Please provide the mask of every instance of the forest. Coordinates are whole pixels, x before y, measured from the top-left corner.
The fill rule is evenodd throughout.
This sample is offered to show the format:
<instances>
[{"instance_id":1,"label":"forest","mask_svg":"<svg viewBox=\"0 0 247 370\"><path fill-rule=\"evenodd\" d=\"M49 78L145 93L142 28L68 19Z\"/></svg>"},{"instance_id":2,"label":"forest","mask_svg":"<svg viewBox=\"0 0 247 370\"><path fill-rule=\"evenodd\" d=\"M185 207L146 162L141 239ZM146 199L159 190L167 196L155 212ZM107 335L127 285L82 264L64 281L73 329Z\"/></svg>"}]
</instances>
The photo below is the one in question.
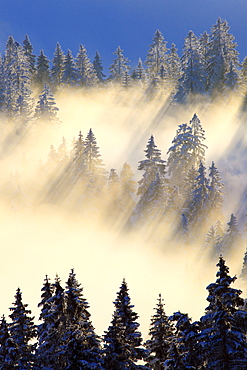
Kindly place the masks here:
<instances>
[{"instance_id":1,"label":"forest","mask_svg":"<svg viewBox=\"0 0 247 370\"><path fill-rule=\"evenodd\" d=\"M98 50L92 63L82 43L75 58L70 50L65 54L59 42L55 46L54 56L51 62L42 49L39 56L33 55L33 47L27 34L22 44L9 35L0 63L0 123L2 130L0 141L0 205L4 228L4 219L31 224L31 220L63 218L69 229L71 222L101 236L102 229L121 238L150 246L154 252L161 251L163 258L172 258L178 269L183 258L195 257L190 266L196 263L208 266L211 271L217 264L216 282L206 286L208 306L199 320L193 321L189 314L178 311L169 316L165 311L166 297L160 294L152 316L147 339L143 340L138 321L139 317L130 301L127 282L124 276L116 298L111 323L102 336L97 335L91 320L88 303L73 268L64 287L58 274L52 284L47 274L41 291L40 316L35 318L22 300L22 291L18 287L8 320L3 314L0 327L0 369L41 369L48 370L79 369L119 370L126 369L160 370L209 369L247 369L247 309L241 290L230 287L238 277L231 277L226 263L231 262L246 293L247 270L246 229L246 163L247 57L240 61L235 41L227 22L219 17L209 33L205 31L199 38L190 30L185 38L181 56L173 42L169 50L161 30L155 31L144 62L139 58L137 66L131 67L120 46L116 49L107 77ZM45 257L50 258L51 252L46 249Z\"/></svg>"}]
</instances>

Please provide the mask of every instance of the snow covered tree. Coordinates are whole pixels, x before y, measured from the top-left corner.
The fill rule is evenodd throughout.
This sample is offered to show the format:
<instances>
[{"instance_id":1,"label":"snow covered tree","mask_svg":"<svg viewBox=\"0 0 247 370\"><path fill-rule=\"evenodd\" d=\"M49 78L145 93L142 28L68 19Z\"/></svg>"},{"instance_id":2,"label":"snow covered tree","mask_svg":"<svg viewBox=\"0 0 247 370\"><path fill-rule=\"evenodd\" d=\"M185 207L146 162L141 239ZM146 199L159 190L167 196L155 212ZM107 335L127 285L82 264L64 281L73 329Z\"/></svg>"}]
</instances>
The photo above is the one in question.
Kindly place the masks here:
<instances>
[{"instance_id":1,"label":"snow covered tree","mask_svg":"<svg viewBox=\"0 0 247 370\"><path fill-rule=\"evenodd\" d=\"M179 81L179 85L177 94L174 99L180 102L185 102L189 99L193 99L193 96L205 93L206 85L206 76L204 67L203 58L199 42L193 31L190 31L185 39L183 50L183 54L181 58L182 75Z\"/></svg>"},{"instance_id":2,"label":"snow covered tree","mask_svg":"<svg viewBox=\"0 0 247 370\"><path fill-rule=\"evenodd\" d=\"M18 352L16 343L13 340L10 336L8 325L4 316L2 316L0 326L0 368L3 370L10 370L19 368L18 365Z\"/></svg>"},{"instance_id":3,"label":"snow covered tree","mask_svg":"<svg viewBox=\"0 0 247 370\"><path fill-rule=\"evenodd\" d=\"M198 175L195 180L195 187L192 193L191 201L188 205L189 213L192 216L190 221L194 228L196 228L196 232L198 235L198 227L203 228L209 222L209 218L208 220L210 206L209 201L209 193L210 189L208 177L207 179L206 174L206 169L201 161L198 170Z\"/></svg>"},{"instance_id":4,"label":"snow covered tree","mask_svg":"<svg viewBox=\"0 0 247 370\"><path fill-rule=\"evenodd\" d=\"M35 81L38 85L43 86L44 83L49 83L50 81L50 80L49 59L46 57L43 50L42 51L41 49L40 54L37 58L36 73L35 77Z\"/></svg>"},{"instance_id":5,"label":"snow covered tree","mask_svg":"<svg viewBox=\"0 0 247 370\"><path fill-rule=\"evenodd\" d=\"M97 78L96 77L96 72L93 67L93 65L90 61L89 57L88 57L86 48L82 45L80 44L78 52L76 58L76 66L78 73L78 77L79 85L82 86L90 86L95 84Z\"/></svg>"},{"instance_id":6,"label":"snow covered tree","mask_svg":"<svg viewBox=\"0 0 247 370\"><path fill-rule=\"evenodd\" d=\"M24 40L23 43L24 54L26 57L29 64L30 71L32 75L34 75L36 70L35 64L36 62L36 57L33 53L33 47L29 39L28 35L26 35Z\"/></svg>"},{"instance_id":7,"label":"snow covered tree","mask_svg":"<svg viewBox=\"0 0 247 370\"><path fill-rule=\"evenodd\" d=\"M146 83L147 78L146 71L143 65L141 58L138 59L138 63L137 65L134 69L131 75L131 76L134 81L142 86L144 86Z\"/></svg>"},{"instance_id":8,"label":"snow covered tree","mask_svg":"<svg viewBox=\"0 0 247 370\"><path fill-rule=\"evenodd\" d=\"M198 342L201 349L202 363L204 369L211 370L225 369L230 370L238 370L246 368L247 347L245 334L242 327L238 325L239 308L243 305L244 301L240 296L242 290L235 289L230 286L237 278L229 276L229 268L225 265L225 261L221 256L217 265L220 268L216 275L217 277L216 282L208 285L207 288L209 294L207 298L209 305L206 309L206 313L200 320L202 327Z\"/></svg>"},{"instance_id":9,"label":"snow covered tree","mask_svg":"<svg viewBox=\"0 0 247 370\"><path fill-rule=\"evenodd\" d=\"M129 65L129 61L127 57L126 59L123 54L123 50L118 46L115 52L112 53L115 55L116 55L116 57L112 62L111 66L110 67L110 80L115 81L113 82L121 83L125 74L125 72L128 72L129 68L128 63Z\"/></svg>"},{"instance_id":10,"label":"snow covered tree","mask_svg":"<svg viewBox=\"0 0 247 370\"><path fill-rule=\"evenodd\" d=\"M168 352L174 335L174 329L171 324L164 310L164 305L162 301L161 294L159 294L158 302L155 308L155 314L151 318L151 323L149 331L149 335L150 339L145 342L145 346L148 351L148 355L146 360L148 368L155 370L165 370L164 363L168 356Z\"/></svg>"},{"instance_id":11,"label":"snow covered tree","mask_svg":"<svg viewBox=\"0 0 247 370\"><path fill-rule=\"evenodd\" d=\"M190 369L199 369L200 361L200 354L198 346L199 324L198 322L191 322L191 320L188 316L188 314L184 314L179 311L169 317L169 320L176 322L175 327L176 328L175 335L175 339L172 343L170 349L168 353L168 358L164 364L169 366L163 369L181 370ZM178 367L171 367L175 365ZM179 355L179 360L178 357L178 353Z\"/></svg>"},{"instance_id":12,"label":"snow covered tree","mask_svg":"<svg viewBox=\"0 0 247 370\"><path fill-rule=\"evenodd\" d=\"M7 41L4 62L4 67L5 85L3 95L4 93L4 113L9 119L18 118L20 124L26 124L31 117L33 106L33 100L31 96L31 91L30 87L31 81L31 77L30 66L26 56L24 54L24 50L18 42L15 42L12 36L10 36Z\"/></svg>"},{"instance_id":13,"label":"snow covered tree","mask_svg":"<svg viewBox=\"0 0 247 370\"><path fill-rule=\"evenodd\" d=\"M108 329L103 336L104 345L103 354L103 365L105 370L109 370L140 369L146 370L145 366L137 365L137 361L143 359L145 356L145 350L141 347L142 341L141 334L138 330L139 325L137 321L138 315L133 310L133 306L130 301L127 284L125 280L123 280L120 289L114 302L115 309L111 323Z\"/></svg>"},{"instance_id":14,"label":"snow covered tree","mask_svg":"<svg viewBox=\"0 0 247 370\"><path fill-rule=\"evenodd\" d=\"M73 86L77 84L78 80L78 73L71 50L68 50L64 60L64 68L61 82L65 84Z\"/></svg>"},{"instance_id":15,"label":"snow covered tree","mask_svg":"<svg viewBox=\"0 0 247 370\"><path fill-rule=\"evenodd\" d=\"M58 124L60 122L57 116L57 112L60 110L56 107L56 103L53 95L48 85L45 83L42 91L36 106L35 111L34 120L35 118L36 122L41 121L46 121L46 122Z\"/></svg>"},{"instance_id":16,"label":"snow covered tree","mask_svg":"<svg viewBox=\"0 0 247 370\"><path fill-rule=\"evenodd\" d=\"M93 61L93 67L97 78L99 82L103 82L104 78L105 77L106 77L103 73L103 67L100 55L98 51L97 50Z\"/></svg>"},{"instance_id":17,"label":"snow covered tree","mask_svg":"<svg viewBox=\"0 0 247 370\"><path fill-rule=\"evenodd\" d=\"M171 48L167 56L167 64L168 86L171 90L171 91L175 93L178 85L178 82L181 77L182 72L181 67L181 62L178 54L177 53L177 49L174 43L172 43Z\"/></svg>"},{"instance_id":18,"label":"snow covered tree","mask_svg":"<svg viewBox=\"0 0 247 370\"><path fill-rule=\"evenodd\" d=\"M110 172L108 180L107 193L108 202L107 208L107 212L108 216L116 221L116 219L119 219L119 216L122 212L125 205L122 201L121 197L121 193L120 180L118 174L117 174L115 169L111 169Z\"/></svg>"},{"instance_id":19,"label":"snow covered tree","mask_svg":"<svg viewBox=\"0 0 247 370\"><path fill-rule=\"evenodd\" d=\"M14 306L10 308L11 313L9 316L12 321L9 325L9 329L10 335L17 348L18 364L18 368L28 370L33 368L35 343L29 343L37 336L36 327L33 321L34 317L30 317L31 311L27 309L27 304L22 303L22 294L19 287L16 292Z\"/></svg>"},{"instance_id":20,"label":"snow covered tree","mask_svg":"<svg viewBox=\"0 0 247 370\"><path fill-rule=\"evenodd\" d=\"M189 124L185 124L179 125L176 135L172 142L172 146L168 150L168 159L167 161L168 173L171 179L171 183L181 188L184 179L189 170L193 167L197 169L201 161L203 164L205 160L205 151L207 147L203 142L205 139L205 133L198 117L195 113L192 119Z\"/></svg>"},{"instance_id":21,"label":"snow covered tree","mask_svg":"<svg viewBox=\"0 0 247 370\"><path fill-rule=\"evenodd\" d=\"M65 58L64 53L62 49L60 44L57 42L54 54L54 59L53 57L52 62L51 75L52 83L57 87L62 83L62 79L64 71L64 64Z\"/></svg>"},{"instance_id":22,"label":"snow covered tree","mask_svg":"<svg viewBox=\"0 0 247 370\"><path fill-rule=\"evenodd\" d=\"M64 359L66 369L75 370L83 370L81 369L90 370L94 369L97 370L103 370L101 363L101 353L99 337L95 334L93 326L90 319L90 314L88 311L89 306L86 300L83 296L83 289L77 279L73 269L72 269L66 284L65 297L66 306L65 317L65 330L63 338L62 355Z\"/></svg>"},{"instance_id":23,"label":"snow covered tree","mask_svg":"<svg viewBox=\"0 0 247 370\"><path fill-rule=\"evenodd\" d=\"M229 72L226 73L225 76L224 93L226 94L233 93L237 93L239 89L239 76L238 71L231 61L230 64Z\"/></svg>"},{"instance_id":24,"label":"snow covered tree","mask_svg":"<svg viewBox=\"0 0 247 370\"><path fill-rule=\"evenodd\" d=\"M63 369L64 364L63 351L62 352L63 339L65 328L65 305L64 290L60 284L60 279L56 277L54 284L50 286L49 281L45 282L43 289L42 299L40 303L41 311L40 318L44 321L38 328L38 346L36 352L36 364L42 368L46 369L59 370ZM50 296L52 292L52 296Z\"/></svg>"},{"instance_id":25,"label":"snow covered tree","mask_svg":"<svg viewBox=\"0 0 247 370\"><path fill-rule=\"evenodd\" d=\"M207 88L211 93L216 92L222 92L226 77L226 75L230 70L230 66L236 70L239 65L238 54L239 54L236 49L237 44L234 41L234 36L228 32L230 28L226 20L223 20L219 17L216 24L212 26L208 44L208 48L206 56L207 62L207 73L208 79L207 84Z\"/></svg>"},{"instance_id":26,"label":"snow covered tree","mask_svg":"<svg viewBox=\"0 0 247 370\"><path fill-rule=\"evenodd\" d=\"M146 57L147 73L149 81L151 82L156 78L158 77L162 67L163 65L164 70L167 71L167 52L168 50L166 46L167 42L164 40L164 36L162 34L159 30L155 30L157 31L155 32L152 40L152 44L149 45L151 49L149 49Z\"/></svg>"}]
</instances>

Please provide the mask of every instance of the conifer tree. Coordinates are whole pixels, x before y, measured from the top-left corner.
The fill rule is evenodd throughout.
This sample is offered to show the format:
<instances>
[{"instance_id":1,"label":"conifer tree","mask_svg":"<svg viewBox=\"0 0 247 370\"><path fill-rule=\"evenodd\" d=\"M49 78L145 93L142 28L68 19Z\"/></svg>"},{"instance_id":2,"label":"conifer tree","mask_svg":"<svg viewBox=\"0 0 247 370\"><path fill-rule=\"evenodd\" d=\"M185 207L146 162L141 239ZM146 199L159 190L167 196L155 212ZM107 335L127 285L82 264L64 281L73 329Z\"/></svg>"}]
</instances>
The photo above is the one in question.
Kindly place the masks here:
<instances>
[{"instance_id":1,"label":"conifer tree","mask_svg":"<svg viewBox=\"0 0 247 370\"><path fill-rule=\"evenodd\" d=\"M207 370L224 369L230 369L238 370L246 368L247 348L245 334L242 327L238 325L238 320L237 316L239 307L243 305L243 300L240 296L242 290L235 289L230 286L237 278L229 276L229 269L225 264L223 257L220 257L217 266L219 270L216 275L217 277L216 282L208 285L207 288L209 294L207 298L209 305L206 309L205 315L200 319L202 328L199 338L199 345L201 349L202 363Z\"/></svg>"},{"instance_id":2,"label":"conifer tree","mask_svg":"<svg viewBox=\"0 0 247 370\"><path fill-rule=\"evenodd\" d=\"M159 74L162 67L163 67L166 72L167 70L167 52L168 50L166 46L167 42L164 39L164 37L162 33L158 30L156 30L153 37L152 41L153 41L151 45L150 43L150 48L147 54L146 61L147 69L147 73L149 81L151 82L156 78L157 78Z\"/></svg>"},{"instance_id":3,"label":"conifer tree","mask_svg":"<svg viewBox=\"0 0 247 370\"><path fill-rule=\"evenodd\" d=\"M173 93L175 93L177 89L179 79L181 78L182 71L181 66L181 62L179 57L177 53L177 49L174 43L173 42L170 51L167 56L167 67L168 81L169 87Z\"/></svg>"},{"instance_id":4,"label":"conifer tree","mask_svg":"<svg viewBox=\"0 0 247 370\"><path fill-rule=\"evenodd\" d=\"M136 183L133 179L134 174L130 166L126 163L125 162L120 173L120 180L121 196L122 202L125 206L125 210L129 215L132 210L135 204L134 197L134 195L136 191Z\"/></svg>"},{"instance_id":5,"label":"conifer tree","mask_svg":"<svg viewBox=\"0 0 247 370\"><path fill-rule=\"evenodd\" d=\"M96 74L96 76L99 82L103 82L104 78L105 77L106 77L103 73L103 67L100 55L98 51L97 50L93 61L93 67Z\"/></svg>"},{"instance_id":6,"label":"conifer tree","mask_svg":"<svg viewBox=\"0 0 247 370\"><path fill-rule=\"evenodd\" d=\"M62 77L62 83L73 86L77 84L78 80L78 72L76 68L73 56L71 50L68 50L64 60L64 69Z\"/></svg>"},{"instance_id":7,"label":"conifer tree","mask_svg":"<svg viewBox=\"0 0 247 370\"><path fill-rule=\"evenodd\" d=\"M222 220L223 217L222 212L223 198L223 194L224 184L222 183L220 173L215 165L214 161L212 161L212 164L209 168L209 176L210 180L209 187L210 185L209 192L209 199L210 205L211 211L210 209L211 217L212 217L217 220Z\"/></svg>"},{"instance_id":8,"label":"conifer tree","mask_svg":"<svg viewBox=\"0 0 247 370\"><path fill-rule=\"evenodd\" d=\"M43 86L44 83L48 83L47 84L51 81L50 80L49 59L46 57L43 50L41 50L40 53L41 54L37 57L36 74L35 80L38 85Z\"/></svg>"},{"instance_id":9,"label":"conifer tree","mask_svg":"<svg viewBox=\"0 0 247 370\"><path fill-rule=\"evenodd\" d=\"M113 51L114 56L115 54L116 56L116 57L112 62L111 66L110 67L110 80L115 81L113 82L121 83L125 74L125 72L128 72L129 68L128 63L129 65L129 61L128 58L124 57L123 52L119 45L114 53Z\"/></svg>"},{"instance_id":10,"label":"conifer tree","mask_svg":"<svg viewBox=\"0 0 247 370\"><path fill-rule=\"evenodd\" d=\"M237 218L234 214L231 214L230 221L227 223L228 227L225 234L224 234L222 238L220 247L222 252L225 255L229 255L242 248L242 239L241 234L238 227Z\"/></svg>"},{"instance_id":11,"label":"conifer tree","mask_svg":"<svg viewBox=\"0 0 247 370\"><path fill-rule=\"evenodd\" d=\"M19 368L18 365L18 352L16 343L13 340L10 336L8 325L4 316L4 314L1 319L0 328L0 368L3 370L10 370Z\"/></svg>"},{"instance_id":12,"label":"conifer tree","mask_svg":"<svg viewBox=\"0 0 247 370\"><path fill-rule=\"evenodd\" d=\"M73 269L72 268L66 285L65 296L66 306L65 321L66 319L62 350L66 369L75 370L83 370L81 369L90 370L103 370L101 363L101 353L99 337L95 334L93 326L90 319L90 314L88 311L89 306L86 300L83 296L81 285L77 280Z\"/></svg>"},{"instance_id":13,"label":"conifer tree","mask_svg":"<svg viewBox=\"0 0 247 370\"><path fill-rule=\"evenodd\" d=\"M78 79L80 86L90 86L95 84L96 80L96 72L93 67L92 63L90 61L89 57L88 57L86 48L82 45L80 44L78 52L76 58L76 66L78 73Z\"/></svg>"},{"instance_id":14,"label":"conifer tree","mask_svg":"<svg viewBox=\"0 0 247 370\"><path fill-rule=\"evenodd\" d=\"M36 105L34 118L36 122L43 121L50 123L58 124L60 122L57 116L57 112L60 110L56 107L56 103L53 95L48 85L45 83L43 87L43 89L40 95L39 94L39 99Z\"/></svg>"},{"instance_id":15,"label":"conifer tree","mask_svg":"<svg viewBox=\"0 0 247 370\"><path fill-rule=\"evenodd\" d=\"M226 75L230 70L230 66L232 63L232 67L237 69L239 65L238 54L239 54L236 49L237 44L234 41L234 37L228 32L230 28L226 20L223 20L219 17L216 24L212 26L211 33L209 38L207 54L206 53L207 65L207 75L208 77L207 88L211 93L215 91L217 92L221 92L225 83Z\"/></svg>"},{"instance_id":16,"label":"conifer tree","mask_svg":"<svg viewBox=\"0 0 247 370\"><path fill-rule=\"evenodd\" d=\"M241 279L246 280L247 280L247 250L246 250L244 255L242 268L240 276Z\"/></svg>"},{"instance_id":17,"label":"conifer tree","mask_svg":"<svg viewBox=\"0 0 247 370\"><path fill-rule=\"evenodd\" d=\"M16 292L14 306L10 308L11 314L9 315L11 322L9 325L9 329L10 335L17 348L18 364L19 369L26 369L28 370L33 368L35 343L29 343L37 336L36 327L33 321L34 317L30 317L31 311L27 309L27 304L22 303L22 294L19 287Z\"/></svg>"},{"instance_id":18,"label":"conifer tree","mask_svg":"<svg viewBox=\"0 0 247 370\"><path fill-rule=\"evenodd\" d=\"M164 306L163 301L160 294L159 296L157 306L155 309L155 314L151 318L151 323L149 331L149 335L150 339L145 342L145 346L148 351L148 355L146 360L148 368L155 370L165 370L164 363L168 356L169 349L174 335L174 330L164 311Z\"/></svg>"},{"instance_id":19,"label":"conifer tree","mask_svg":"<svg viewBox=\"0 0 247 370\"><path fill-rule=\"evenodd\" d=\"M35 64L36 62L36 57L33 53L33 47L29 39L28 35L26 35L24 40L23 43L24 54L26 57L29 64L30 71L32 75L34 75L36 70Z\"/></svg>"},{"instance_id":20,"label":"conifer tree","mask_svg":"<svg viewBox=\"0 0 247 370\"><path fill-rule=\"evenodd\" d=\"M147 369L144 367L137 364L137 361L143 359L145 356L145 350L141 347L142 341L141 334L138 330L139 325L137 321L138 315L133 310L134 305L131 305L126 281L124 279L114 302L115 309L111 323L108 329L103 336L104 345L103 356L103 363L105 370L123 370L128 368L133 369Z\"/></svg>"},{"instance_id":21,"label":"conifer tree","mask_svg":"<svg viewBox=\"0 0 247 370\"><path fill-rule=\"evenodd\" d=\"M65 58L64 53L62 49L60 44L57 42L54 54L54 58L52 60L53 65L52 66L51 71L51 75L52 83L57 87L62 83L62 79L64 72L64 66Z\"/></svg>"},{"instance_id":22,"label":"conifer tree","mask_svg":"<svg viewBox=\"0 0 247 370\"><path fill-rule=\"evenodd\" d=\"M181 58L182 71L182 75L179 81L179 88L174 100L181 102L185 102L189 99L193 99L193 96L204 93L206 88L206 76L204 68L203 58L198 40L193 31L190 31L185 39L183 50L183 54Z\"/></svg>"}]
</instances>

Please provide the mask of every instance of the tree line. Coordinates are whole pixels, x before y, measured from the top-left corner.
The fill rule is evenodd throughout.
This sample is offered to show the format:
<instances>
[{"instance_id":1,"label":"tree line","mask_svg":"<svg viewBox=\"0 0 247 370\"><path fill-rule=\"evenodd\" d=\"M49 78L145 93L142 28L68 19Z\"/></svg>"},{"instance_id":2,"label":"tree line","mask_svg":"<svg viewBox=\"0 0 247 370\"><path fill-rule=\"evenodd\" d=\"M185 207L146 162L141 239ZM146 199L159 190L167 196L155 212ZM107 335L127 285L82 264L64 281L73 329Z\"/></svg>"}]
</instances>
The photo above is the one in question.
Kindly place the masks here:
<instances>
[{"instance_id":1,"label":"tree line","mask_svg":"<svg viewBox=\"0 0 247 370\"><path fill-rule=\"evenodd\" d=\"M86 47L81 44L75 58L70 50L65 54L59 42L56 45L51 63L42 49L39 56L33 55L33 47L27 34L22 45L9 35L3 56L0 62L0 111L3 117L10 119L21 120L22 124L41 117L51 119L55 117L54 102L53 94L63 87L76 89L94 87L101 88L119 85L125 88L137 87L141 89L150 97L155 96L156 91L162 91L168 96L170 101L183 103L194 101L199 96L209 100L219 95L221 99L234 93L242 97L243 101L242 109L246 109L247 93L247 58L240 62L233 35L229 33L229 26L226 20L218 18L217 22L213 25L209 34L205 31L199 38L191 30L185 38L181 56L178 55L176 45L172 44L170 49L167 48L167 42L159 29L155 32L144 62L139 58L138 65L131 67L120 46L113 53L115 57L109 69L109 78L103 72L103 66L99 52L97 50L92 63L87 53ZM37 89L41 92L37 102L34 102L33 89ZM47 111L47 107L53 112L50 117Z\"/></svg>"},{"instance_id":2,"label":"tree line","mask_svg":"<svg viewBox=\"0 0 247 370\"><path fill-rule=\"evenodd\" d=\"M65 369L82 370L122 370L126 369L159 370L182 370L186 369L211 370L242 370L247 368L247 344L246 340L247 326L247 314L241 290L232 288L231 284L237 279L230 276L224 258L220 257L217 265L218 269L215 282L208 285L208 305L199 321L193 322L187 313L176 312L168 317L165 311L163 300L160 294L151 319L148 338L144 343L139 329L138 316L130 299L127 282L123 280L114 302L114 310L110 324L108 328L101 337L96 334L89 311L89 305L83 294L83 289L77 279L74 269L70 273L64 289L61 285L61 281L57 275L54 283L46 276L41 290L40 313L40 324L36 325L27 304L23 303L21 289L17 289L13 305L10 309L10 323L2 316L0 327L0 366L2 370L25 369L61 370Z\"/></svg>"}]
</instances>

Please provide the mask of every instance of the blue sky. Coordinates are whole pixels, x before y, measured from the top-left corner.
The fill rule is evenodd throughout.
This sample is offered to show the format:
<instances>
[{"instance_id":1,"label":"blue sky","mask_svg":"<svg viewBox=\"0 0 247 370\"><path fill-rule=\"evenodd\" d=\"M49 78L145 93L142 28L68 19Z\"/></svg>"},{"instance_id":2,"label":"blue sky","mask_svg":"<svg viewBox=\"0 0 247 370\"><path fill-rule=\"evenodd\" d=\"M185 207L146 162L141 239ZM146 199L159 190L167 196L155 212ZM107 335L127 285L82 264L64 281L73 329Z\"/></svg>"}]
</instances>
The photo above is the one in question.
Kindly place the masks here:
<instances>
[{"instance_id":1,"label":"blue sky","mask_svg":"<svg viewBox=\"0 0 247 370\"><path fill-rule=\"evenodd\" d=\"M209 32L211 27L216 21L219 16L227 20L231 28L230 32L235 36L241 61L247 53L246 47L247 31L247 24L246 20L247 0L0 0L1 9L0 22L0 49L3 53L7 37L11 34L17 41L22 42L26 34L28 34L37 56L42 48L47 56L52 60L56 42L59 41L64 51L70 48L75 56L78 50L79 44L84 44L92 60L97 49L100 53L106 75L113 58L113 53L119 44L124 51L124 55L130 59L132 67L136 64L140 56L144 61L154 33L158 28L162 32L170 48L172 41L177 45L180 55L185 36L192 29L198 37L205 30Z\"/></svg>"}]
</instances>

